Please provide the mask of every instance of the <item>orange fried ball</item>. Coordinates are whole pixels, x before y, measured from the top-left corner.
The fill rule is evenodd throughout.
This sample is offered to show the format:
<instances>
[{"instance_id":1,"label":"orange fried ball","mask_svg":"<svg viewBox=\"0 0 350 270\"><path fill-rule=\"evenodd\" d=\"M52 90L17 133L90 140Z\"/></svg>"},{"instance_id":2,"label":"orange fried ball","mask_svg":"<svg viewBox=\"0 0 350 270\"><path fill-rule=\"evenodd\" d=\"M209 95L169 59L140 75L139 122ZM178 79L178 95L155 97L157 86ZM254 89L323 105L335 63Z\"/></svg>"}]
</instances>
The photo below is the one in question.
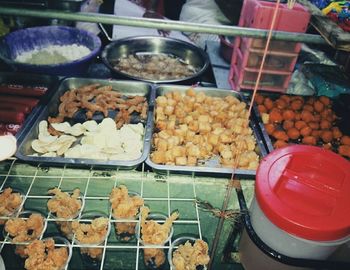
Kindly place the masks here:
<instances>
[{"instance_id":1,"label":"orange fried ball","mask_svg":"<svg viewBox=\"0 0 350 270\"><path fill-rule=\"evenodd\" d=\"M306 122L308 122L306 123L314 121L314 118L312 113L308 111L304 110L303 110L301 114L301 119Z\"/></svg>"},{"instance_id":2,"label":"orange fried ball","mask_svg":"<svg viewBox=\"0 0 350 270\"><path fill-rule=\"evenodd\" d=\"M299 138L300 134L299 130L295 128L291 128L287 131L287 136L288 134L289 138L294 140Z\"/></svg>"},{"instance_id":3,"label":"orange fried ball","mask_svg":"<svg viewBox=\"0 0 350 270\"><path fill-rule=\"evenodd\" d=\"M332 125L331 122L330 122L327 120L322 120L320 123L320 128L323 129L328 129L326 130L330 129Z\"/></svg>"},{"instance_id":4,"label":"orange fried ball","mask_svg":"<svg viewBox=\"0 0 350 270\"><path fill-rule=\"evenodd\" d=\"M332 131L328 130L324 130L326 131L322 131L321 135L321 139L326 143L328 143L332 141L333 139L333 135Z\"/></svg>"},{"instance_id":5,"label":"orange fried ball","mask_svg":"<svg viewBox=\"0 0 350 270\"><path fill-rule=\"evenodd\" d=\"M317 141L315 137L311 136L307 136L302 139L302 143L308 145L316 145Z\"/></svg>"},{"instance_id":6,"label":"orange fried ball","mask_svg":"<svg viewBox=\"0 0 350 270\"><path fill-rule=\"evenodd\" d=\"M327 121L333 122L336 118L335 114L334 113L331 109L327 109L323 111L322 110L321 115L322 119L329 120Z\"/></svg>"},{"instance_id":7,"label":"orange fried ball","mask_svg":"<svg viewBox=\"0 0 350 270\"><path fill-rule=\"evenodd\" d=\"M338 148L338 153L343 156L350 157L350 146L348 145L340 145Z\"/></svg>"},{"instance_id":8,"label":"orange fried ball","mask_svg":"<svg viewBox=\"0 0 350 270\"><path fill-rule=\"evenodd\" d=\"M340 144L346 145L350 145L350 136L344 135L343 137L342 135L340 142L342 143Z\"/></svg>"},{"instance_id":9,"label":"orange fried ball","mask_svg":"<svg viewBox=\"0 0 350 270\"><path fill-rule=\"evenodd\" d=\"M312 130L309 126L305 126L307 127L303 127L300 131L300 134L304 137L306 137L310 135L312 131Z\"/></svg>"},{"instance_id":10,"label":"orange fried ball","mask_svg":"<svg viewBox=\"0 0 350 270\"><path fill-rule=\"evenodd\" d=\"M307 126L306 122L301 120L300 121L296 121L295 123L295 127L299 130L300 130L305 127Z\"/></svg>"},{"instance_id":11,"label":"orange fried ball","mask_svg":"<svg viewBox=\"0 0 350 270\"><path fill-rule=\"evenodd\" d=\"M269 114L269 121L272 123L281 123L283 121L283 117L281 113L278 109L273 109Z\"/></svg>"},{"instance_id":12,"label":"orange fried ball","mask_svg":"<svg viewBox=\"0 0 350 270\"><path fill-rule=\"evenodd\" d=\"M286 108L288 104L287 103L286 101L282 99L279 99L275 101L275 104L277 108L282 110Z\"/></svg>"},{"instance_id":13,"label":"orange fried ball","mask_svg":"<svg viewBox=\"0 0 350 270\"><path fill-rule=\"evenodd\" d=\"M291 110L286 110L282 113L284 114L282 115L284 120L293 120L295 117L295 113Z\"/></svg>"},{"instance_id":14,"label":"orange fried ball","mask_svg":"<svg viewBox=\"0 0 350 270\"><path fill-rule=\"evenodd\" d=\"M322 131L320 130L312 130L311 136L315 137L317 141L319 138L320 138L321 134Z\"/></svg>"},{"instance_id":15,"label":"orange fried ball","mask_svg":"<svg viewBox=\"0 0 350 270\"><path fill-rule=\"evenodd\" d=\"M265 128L268 135L272 135L275 130L275 126L271 123L267 123L269 124L265 124Z\"/></svg>"},{"instance_id":16,"label":"orange fried ball","mask_svg":"<svg viewBox=\"0 0 350 270\"><path fill-rule=\"evenodd\" d=\"M275 149L283 147L288 145L288 143L282 140L278 140L273 144L275 145L273 145Z\"/></svg>"},{"instance_id":17,"label":"orange fried ball","mask_svg":"<svg viewBox=\"0 0 350 270\"><path fill-rule=\"evenodd\" d=\"M295 96L291 96L291 100L294 101L295 100L299 100L303 102L304 104L304 98L302 96L296 95Z\"/></svg>"},{"instance_id":18,"label":"orange fried ball","mask_svg":"<svg viewBox=\"0 0 350 270\"><path fill-rule=\"evenodd\" d=\"M310 104L313 105L315 101L315 98L314 97L310 97L306 102L306 104Z\"/></svg>"},{"instance_id":19,"label":"orange fried ball","mask_svg":"<svg viewBox=\"0 0 350 270\"><path fill-rule=\"evenodd\" d=\"M327 106L331 104L331 101L328 97L324 96L320 96L319 99L323 104Z\"/></svg>"},{"instance_id":20,"label":"orange fried ball","mask_svg":"<svg viewBox=\"0 0 350 270\"><path fill-rule=\"evenodd\" d=\"M316 100L314 104L313 107L314 105L314 110L319 113L323 111L325 106L321 101L317 100L317 102Z\"/></svg>"},{"instance_id":21,"label":"orange fried ball","mask_svg":"<svg viewBox=\"0 0 350 270\"><path fill-rule=\"evenodd\" d=\"M291 97L287 95L281 95L280 99L284 100L287 104L289 104L291 100Z\"/></svg>"},{"instance_id":22,"label":"orange fried ball","mask_svg":"<svg viewBox=\"0 0 350 270\"><path fill-rule=\"evenodd\" d=\"M291 120L286 120L282 123L284 124L282 125L284 130L289 130L290 128L294 127L294 122Z\"/></svg>"},{"instance_id":23,"label":"orange fried ball","mask_svg":"<svg viewBox=\"0 0 350 270\"><path fill-rule=\"evenodd\" d=\"M338 127L333 127L332 129L333 137L334 139L338 139L342 137L343 134L342 133Z\"/></svg>"},{"instance_id":24,"label":"orange fried ball","mask_svg":"<svg viewBox=\"0 0 350 270\"><path fill-rule=\"evenodd\" d=\"M264 97L258 94L256 94L255 99L255 101L258 105L262 105L264 101Z\"/></svg>"},{"instance_id":25,"label":"orange fried ball","mask_svg":"<svg viewBox=\"0 0 350 270\"><path fill-rule=\"evenodd\" d=\"M265 106L263 105L258 105L258 110L260 114L265 113L267 113L267 110Z\"/></svg>"},{"instance_id":26,"label":"orange fried ball","mask_svg":"<svg viewBox=\"0 0 350 270\"><path fill-rule=\"evenodd\" d=\"M285 131L277 130L275 131L274 131L272 136L276 139L279 140L288 141L289 138Z\"/></svg>"},{"instance_id":27,"label":"orange fried ball","mask_svg":"<svg viewBox=\"0 0 350 270\"><path fill-rule=\"evenodd\" d=\"M272 109L274 106L274 105L273 101L269 98L268 97L264 99L264 103L263 103L266 108L268 111Z\"/></svg>"},{"instance_id":28,"label":"orange fried ball","mask_svg":"<svg viewBox=\"0 0 350 270\"><path fill-rule=\"evenodd\" d=\"M291 105L290 106L292 110L296 111L301 109L303 105L303 101L299 99L292 101Z\"/></svg>"},{"instance_id":29,"label":"orange fried ball","mask_svg":"<svg viewBox=\"0 0 350 270\"><path fill-rule=\"evenodd\" d=\"M318 124L320 123L315 122L312 122L308 123L308 125L311 129L316 130L318 130L320 125Z\"/></svg>"},{"instance_id":30,"label":"orange fried ball","mask_svg":"<svg viewBox=\"0 0 350 270\"><path fill-rule=\"evenodd\" d=\"M314 107L312 105L308 104L306 105L304 105L303 110L308 111L312 113L313 113L314 109Z\"/></svg>"},{"instance_id":31,"label":"orange fried ball","mask_svg":"<svg viewBox=\"0 0 350 270\"><path fill-rule=\"evenodd\" d=\"M301 113L297 112L295 114L295 120L297 121L301 120Z\"/></svg>"},{"instance_id":32,"label":"orange fried ball","mask_svg":"<svg viewBox=\"0 0 350 270\"><path fill-rule=\"evenodd\" d=\"M315 114L314 117L314 121L316 122L320 122L321 120L321 115L319 114Z\"/></svg>"}]
</instances>

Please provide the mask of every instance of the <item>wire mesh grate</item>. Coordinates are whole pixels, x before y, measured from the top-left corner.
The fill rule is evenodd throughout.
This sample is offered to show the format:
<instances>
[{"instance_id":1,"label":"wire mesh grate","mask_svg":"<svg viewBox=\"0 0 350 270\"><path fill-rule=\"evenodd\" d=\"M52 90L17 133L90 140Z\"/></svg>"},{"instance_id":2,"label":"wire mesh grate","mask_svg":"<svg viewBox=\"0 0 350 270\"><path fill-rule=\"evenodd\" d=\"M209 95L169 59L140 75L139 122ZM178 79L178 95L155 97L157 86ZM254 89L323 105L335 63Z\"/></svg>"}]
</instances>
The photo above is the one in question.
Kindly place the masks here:
<instances>
[{"instance_id":1,"label":"wire mesh grate","mask_svg":"<svg viewBox=\"0 0 350 270\"><path fill-rule=\"evenodd\" d=\"M77 187L81 190L85 205L76 220L83 221L80 216L92 211L101 211L107 216L112 229L102 245L81 245L73 238L71 242L73 249L73 256L67 269L83 269L87 268L79 251L80 247L103 248L99 269L146 269L143 260L143 249L152 246L142 245L136 236L128 242L124 242L117 238L113 225L120 222L130 222L130 220L116 220L112 217L112 213L109 201L109 195L112 188L123 184L131 191L139 193L144 200L145 205L149 206L152 212L161 212L168 216L177 209L181 217L173 223L174 234L168 243L155 247L162 248L167 253L170 245L177 237L185 234L206 240L210 248L218 219L210 214L199 209L196 200L199 196L209 201L220 208L228 179L221 179L215 182L213 178L197 177L193 175L161 175L146 171L143 166L140 171L108 170L80 169L64 167L60 168L28 165L15 160L10 160L0 163L0 180L1 190L7 187L15 188L22 191L23 197L22 208L39 211L46 216L47 228L42 238L52 235L61 235L55 223L62 220L51 215L47 208L47 201L52 197L46 192L54 187L58 187L65 191L71 191ZM1 239L1 253L7 263L11 264L10 260L6 261L10 248L13 244L6 237ZM223 232L223 236L228 234L232 224L228 223ZM171 269L167 261L164 269ZM232 199L231 205L236 204L236 200ZM139 219L131 222L139 223Z\"/></svg>"}]
</instances>

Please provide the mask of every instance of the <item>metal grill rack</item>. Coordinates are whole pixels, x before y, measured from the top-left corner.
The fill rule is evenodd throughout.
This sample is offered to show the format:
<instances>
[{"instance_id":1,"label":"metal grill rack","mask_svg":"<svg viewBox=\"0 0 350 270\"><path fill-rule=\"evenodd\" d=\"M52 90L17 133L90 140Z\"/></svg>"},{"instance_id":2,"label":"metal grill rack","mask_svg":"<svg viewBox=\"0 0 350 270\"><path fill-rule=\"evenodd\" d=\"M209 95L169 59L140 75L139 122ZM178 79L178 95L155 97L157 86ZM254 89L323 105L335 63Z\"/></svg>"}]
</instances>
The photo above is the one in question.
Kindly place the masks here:
<instances>
[{"instance_id":1,"label":"metal grill rack","mask_svg":"<svg viewBox=\"0 0 350 270\"><path fill-rule=\"evenodd\" d=\"M218 179L214 182L212 178L199 177L184 175L161 175L146 171L144 167L137 171L110 170L104 171L91 169L71 169L66 166L63 168L31 166L15 159L0 163L0 190L9 187L20 189L24 193L22 205L24 209L35 210L45 214L47 218L47 228L43 238L53 234L60 235L55 223L56 219L51 216L47 208L47 202L51 197L46 192L53 187L59 187L65 191L80 187L85 203L84 208L77 219L80 220L81 214L92 211L101 211L107 215L112 226L108 237L102 246L91 245L83 247L96 247L103 248L103 254L100 269L145 269L142 249L151 246L143 246L136 237L129 242L121 242L115 237L114 222L123 222L131 220L114 220L111 215L111 211L109 203L109 195L113 187L123 184L127 186L130 191L138 192L153 212L159 212L169 215L177 209L180 214L180 218L174 222L174 233L172 239L163 246L155 246L159 248L163 248L166 254L173 240L180 236L189 235L206 240L211 248L218 220L210 212L201 210L195 201L197 197L207 201L220 209L229 179ZM11 242L7 237L0 240L2 257L4 258L6 266L17 268L19 265L11 265L17 261L10 258L14 256ZM72 243L73 253L68 269L85 269L79 250L81 246L73 239ZM232 225L232 221L226 221L215 257L219 257L224 246ZM230 201L230 208L238 209L238 201L233 197ZM222 269L220 260L215 259L212 269ZM170 269L168 261L163 269ZM248 186L253 187L253 183L247 180Z\"/></svg>"}]
</instances>

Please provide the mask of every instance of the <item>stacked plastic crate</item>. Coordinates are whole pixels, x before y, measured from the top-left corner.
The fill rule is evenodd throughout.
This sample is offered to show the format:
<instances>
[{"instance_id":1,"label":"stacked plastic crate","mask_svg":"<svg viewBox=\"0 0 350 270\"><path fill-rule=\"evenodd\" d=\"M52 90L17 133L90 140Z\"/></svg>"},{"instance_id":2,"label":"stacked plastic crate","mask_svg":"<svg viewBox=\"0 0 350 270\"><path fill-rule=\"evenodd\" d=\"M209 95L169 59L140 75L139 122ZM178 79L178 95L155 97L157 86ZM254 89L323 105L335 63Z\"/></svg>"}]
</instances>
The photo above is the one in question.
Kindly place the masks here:
<instances>
[{"instance_id":1,"label":"stacked plastic crate","mask_svg":"<svg viewBox=\"0 0 350 270\"><path fill-rule=\"evenodd\" d=\"M271 40L259 85L259 89L278 92L286 92L301 46L300 43L287 41ZM233 90L248 89L253 89L255 85L263 54L266 43L266 39L236 37L231 62L229 82ZM245 0L241 12L239 26L260 29L270 29L271 23L276 3L256 0ZM300 4L295 4L293 8L289 9L287 4L280 4L276 19L274 30L290 32L305 32L309 23L310 15L308 11Z\"/></svg>"}]
</instances>

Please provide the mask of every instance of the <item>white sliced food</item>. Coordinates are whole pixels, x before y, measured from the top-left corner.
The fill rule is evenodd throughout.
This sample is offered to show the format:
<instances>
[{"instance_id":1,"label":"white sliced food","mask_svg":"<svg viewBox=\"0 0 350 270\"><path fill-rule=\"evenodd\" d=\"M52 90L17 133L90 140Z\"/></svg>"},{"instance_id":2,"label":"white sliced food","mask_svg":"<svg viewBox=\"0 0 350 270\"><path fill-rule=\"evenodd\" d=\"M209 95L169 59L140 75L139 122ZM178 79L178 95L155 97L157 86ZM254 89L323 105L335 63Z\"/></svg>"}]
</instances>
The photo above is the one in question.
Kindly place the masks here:
<instances>
[{"instance_id":1,"label":"white sliced food","mask_svg":"<svg viewBox=\"0 0 350 270\"><path fill-rule=\"evenodd\" d=\"M4 160L14 155L16 151L17 147L17 139L12 135L2 135L4 136L0 136L0 161Z\"/></svg>"},{"instance_id":2,"label":"white sliced food","mask_svg":"<svg viewBox=\"0 0 350 270\"><path fill-rule=\"evenodd\" d=\"M56 141L51 143L46 146L47 153L48 152L56 152L61 146L61 144L57 143L56 144L57 139Z\"/></svg>"},{"instance_id":3,"label":"white sliced food","mask_svg":"<svg viewBox=\"0 0 350 270\"><path fill-rule=\"evenodd\" d=\"M67 135L63 135L59 137L55 143L59 144L60 146L60 147L57 151L57 155L61 155L65 153L76 140L77 139L73 136Z\"/></svg>"},{"instance_id":4,"label":"white sliced food","mask_svg":"<svg viewBox=\"0 0 350 270\"><path fill-rule=\"evenodd\" d=\"M41 120L43 121L40 121L38 126L39 130L39 135L40 133L42 134L46 134L44 133L48 134L48 122L45 120Z\"/></svg>"},{"instance_id":5,"label":"white sliced food","mask_svg":"<svg viewBox=\"0 0 350 270\"><path fill-rule=\"evenodd\" d=\"M80 141L82 145L91 145L95 146L99 149L104 148L106 145L106 137L104 134L100 133L95 133L94 135L84 136Z\"/></svg>"},{"instance_id":6,"label":"white sliced food","mask_svg":"<svg viewBox=\"0 0 350 270\"><path fill-rule=\"evenodd\" d=\"M98 130L103 133L106 133L117 130L116 129L116 125L115 122L112 118L104 118L102 122L98 125Z\"/></svg>"},{"instance_id":7,"label":"white sliced food","mask_svg":"<svg viewBox=\"0 0 350 270\"><path fill-rule=\"evenodd\" d=\"M48 152L42 155L40 156L43 157L55 157L58 155L54 152Z\"/></svg>"},{"instance_id":8,"label":"white sliced food","mask_svg":"<svg viewBox=\"0 0 350 270\"><path fill-rule=\"evenodd\" d=\"M32 141L31 146L33 150L39 153L44 153L48 152L47 148L50 144L51 143L44 142L37 139Z\"/></svg>"},{"instance_id":9,"label":"white sliced food","mask_svg":"<svg viewBox=\"0 0 350 270\"><path fill-rule=\"evenodd\" d=\"M48 143L54 142L57 138L59 136L52 136L48 131L48 125L47 121L44 120L39 123L39 132L38 139L43 142Z\"/></svg>"},{"instance_id":10,"label":"white sliced food","mask_svg":"<svg viewBox=\"0 0 350 270\"><path fill-rule=\"evenodd\" d=\"M58 137L59 136L55 136L43 134L39 134L38 138L41 142L50 144L56 141Z\"/></svg>"},{"instance_id":11,"label":"white sliced food","mask_svg":"<svg viewBox=\"0 0 350 270\"><path fill-rule=\"evenodd\" d=\"M124 153L122 154L110 155L109 158L111 160L132 160L137 159L142 155L139 153L135 153L127 154L129 153Z\"/></svg>"},{"instance_id":12,"label":"white sliced food","mask_svg":"<svg viewBox=\"0 0 350 270\"><path fill-rule=\"evenodd\" d=\"M97 152L100 152L100 148L96 147L98 146L86 144L85 145L81 145L81 149L80 149L82 157L87 158Z\"/></svg>"},{"instance_id":13,"label":"white sliced food","mask_svg":"<svg viewBox=\"0 0 350 270\"><path fill-rule=\"evenodd\" d=\"M81 139L80 143L83 145L93 145L94 143L94 136L92 135L86 135Z\"/></svg>"},{"instance_id":14,"label":"white sliced food","mask_svg":"<svg viewBox=\"0 0 350 270\"><path fill-rule=\"evenodd\" d=\"M121 154L125 152L121 145L113 147L106 147L101 149L102 154L103 153L110 154Z\"/></svg>"},{"instance_id":15,"label":"white sliced food","mask_svg":"<svg viewBox=\"0 0 350 270\"><path fill-rule=\"evenodd\" d=\"M81 153L80 158L95 159L101 159L105 160L108 159L108 155L100 152L100 148L94 145L84 144L86 145L81 145L80 151Z\"/></svg>"},{"instance_id":16,"label":"white sliced food","mask_svg":"<svg viewBox=\"0 0 350 270\"><path fill-rule=\"evenodd\" d=\"M97 130L98 129L98 125L96 121L92 120L88 120L90 121L87 121L82 124L86 129L87 130L91 132L93 132Z\"/></svg>"},{"instance_id":17,"label":"white sliced food","mask_svg":"<svg viewBox=\"0 0 350 270\"><path fill-rule=\"evenodd\" d=\"M79 136L83 134L86 130L86 128L80 123L76 123L78 124L73 125L69 131L70 134L74 136Z\"/></svg>"},{"instance_id":18,"label":"white sliced food","mask_svg":"<svg viewBox=\"0 0 350 270\"><path fill-rule=\"evenodd\" d=\"M69 133L70 128L71 130L71 126L68 122L65 122L61 123L51 123L51 125L55 130L65 133Z\"/></svg>"},{"instance_id":19,"label":"white sliced food","mask_svg":"<svg viewBox=\"0 0 350 270\"><path fill-rule=\"evenodd\" d=\"M124 125L121 129L125 128L130 129L135 133L141 135L145 134L144 133L144 127L142 123L137 123L139 124L132 124Z\"/></svg>"},{"instance_id":20,"label":"white sliced food","mask_svg":"<svg viewBox=\"0 0 350 270\"><path fill-rule=\"evenodd\" d=\"M74 147L70 148L64 153L64 157L69 158L80 158L82 155L81 148L83 147L80 145L75 145Z\"/></svg>"},{"instance_id":21,"label":"white sliced food","mask_svg":"<svg viewBox=\"0 0 350 270\"><path fill-rule=\"evenodd\" d=\"M129 141L124 142L123 147L125 151L125 152L130 153L135 152L139 152L141 153L143 146L142 141L133 141L129 140Z\"/></svg>"},{"instance_id":22,"label":"white sliced food","mask_svg":"<svg viewBox=\"0 0 350 270\"><path fill-rule=\"evenodd\" d=\"M108 160L109 156L106 154L100 152L96 152L92 154L85 158L93 159L102 160Z\"/></svg>"},{"instance_id":23,"label":"white sliced food","mask_svg":"<svg viewBox=\"0 0 350 270\"><path fill-rule=\"evenodd\" d=\"M136 151L128 153L128 156L130 160L139 159L142 155L143 154L139 151Z\"/></svg>"},{"instance_id":24,"label":"white sliced food","mask_svg":"<svg viewBox=\"0 0 350 270\"><path fill-rule=\"evenodd\" d=\"M119 133L120 132L117 131L113 132L107 136L105 138L106 147L104 148L113 147L111 148L117 147L121 147L122 143L122 141L120 137L119 138Z\"/></svg>"}]
</instances>

